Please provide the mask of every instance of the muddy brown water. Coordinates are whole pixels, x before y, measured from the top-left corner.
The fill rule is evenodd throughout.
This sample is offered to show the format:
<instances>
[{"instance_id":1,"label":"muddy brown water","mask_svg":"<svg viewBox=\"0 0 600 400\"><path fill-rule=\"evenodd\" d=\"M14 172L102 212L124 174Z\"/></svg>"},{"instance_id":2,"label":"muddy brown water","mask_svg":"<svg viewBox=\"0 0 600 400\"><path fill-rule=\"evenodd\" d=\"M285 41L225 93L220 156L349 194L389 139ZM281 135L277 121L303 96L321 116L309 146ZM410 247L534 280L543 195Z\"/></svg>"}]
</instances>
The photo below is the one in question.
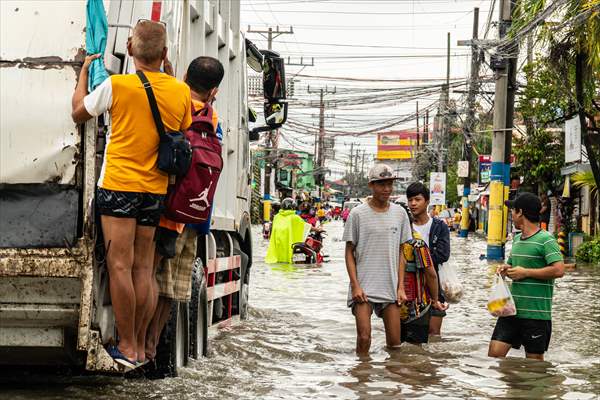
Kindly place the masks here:
<instances>
[{"instance_id":1,"label":"muddy brown water","mask_svg":"<svg viewBox=\"0 0 600 400\"><path fill-rule=\"evenodd\" d=\"M487 358L487 346L496 320L488 314L485 306L494 268L478 256L486 251L485 240L475 237L464 239L452 237L452 258L467 292L459 304L452 305L445 319L441 337L422 347L405 344L397 351L386 351L382 323L373 316L373 343L370 358L360 360L354 353L355 331L353 317L345 305L348 281L343 258L342 227L340 221L328 224L325 248L331 261L320 267L268 266L262 262L267 246L260 235L255 235L255 257L251 278L250 319L210 338L208 358L192 362L177 378L155 380L100 377L66 377L46 376L29 378L25 381L0 386L0 397L8 399L251 399L397 399L404 398L427 399L597 399L600 392L600 311L597 292L600 288L600 267L582 265L556 282L553 316L553 334L549 351L544 362L523 360L523 351L511 350L508 358L500 360Z\"/></svg>"}]
</instances>

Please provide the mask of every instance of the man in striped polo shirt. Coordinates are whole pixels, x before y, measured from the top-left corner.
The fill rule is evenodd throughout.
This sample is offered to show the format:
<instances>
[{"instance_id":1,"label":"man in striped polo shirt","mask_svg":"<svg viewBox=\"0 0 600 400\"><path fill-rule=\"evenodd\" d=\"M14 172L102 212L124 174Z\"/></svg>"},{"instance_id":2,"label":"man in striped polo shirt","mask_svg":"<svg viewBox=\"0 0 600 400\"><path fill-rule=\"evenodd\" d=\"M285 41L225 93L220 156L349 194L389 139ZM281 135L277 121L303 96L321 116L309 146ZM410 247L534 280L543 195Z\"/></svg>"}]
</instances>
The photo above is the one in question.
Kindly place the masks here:
<instances>
[{"instance_id":1,"label":"man in striped polo shirt","mask_svg":"<svg viewBox=\"0 0 600 400\"><path fill-rule=\"evenodd\" d=\"M498 272L513 279L511 290L518 313L514 316L498 318L489 347L488 355L492 357L505 357L511 347L518 349L523 344L526 353L526 357L541 360L549 345L551 333L551 313L554 279L564 276L563 258L556 240L552 235L538 226L540 219L541 201L536 195L524 192L516 198L505 203L511 210L512 219L516 228L522 231L514 238L511 252L506 265L498 267Z\"/></svg>"}]
</instances>

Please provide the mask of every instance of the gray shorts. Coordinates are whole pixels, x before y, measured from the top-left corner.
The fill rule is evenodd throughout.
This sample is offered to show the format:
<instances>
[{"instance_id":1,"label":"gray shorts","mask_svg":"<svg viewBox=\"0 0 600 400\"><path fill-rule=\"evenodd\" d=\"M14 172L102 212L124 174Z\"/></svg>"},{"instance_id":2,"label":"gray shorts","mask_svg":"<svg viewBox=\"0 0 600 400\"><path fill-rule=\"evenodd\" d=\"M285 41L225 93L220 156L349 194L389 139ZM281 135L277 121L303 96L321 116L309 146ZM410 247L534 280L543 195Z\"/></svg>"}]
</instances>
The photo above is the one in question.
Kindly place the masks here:
<instances>
[{"instance_id":1,"label":"gray shorts","mask_svg":"<svg viewBox=\"0 0 600 400\"><path fill-rule=\"evenodd\" d=\"M383 312L386 307L391 304L395 304L395 302L376 303L369 301L369 305L371 306L372 312L374 312L377 317L382 318L383 318ZM352 310L352 314L355 315L355 307L358 303L352 303L350 306Z\"/></svg>"}]
</instances>

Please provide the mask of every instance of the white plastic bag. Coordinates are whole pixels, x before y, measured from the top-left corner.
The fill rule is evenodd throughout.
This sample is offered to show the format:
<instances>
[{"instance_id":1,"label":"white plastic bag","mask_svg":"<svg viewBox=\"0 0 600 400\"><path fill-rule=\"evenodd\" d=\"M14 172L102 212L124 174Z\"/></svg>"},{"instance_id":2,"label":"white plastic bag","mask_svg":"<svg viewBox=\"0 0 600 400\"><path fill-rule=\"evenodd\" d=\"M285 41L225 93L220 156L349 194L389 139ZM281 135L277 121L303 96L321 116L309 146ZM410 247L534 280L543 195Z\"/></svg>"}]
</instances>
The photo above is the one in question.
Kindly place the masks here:
<instances>
[{"instance_id":1,"label":"white plastic bag","mask_svg":"<svg viewBox=\"0 0 600 400\"><path fill-rule=\"evenodd\" d=\"M487 307L491 314L496 317L516 316L516 307L511 293L503 278L499 274L495 274L494 280L490 295L488 300Z\"/></svg>"},{"instance_id":2,"label":"white plastic bag","mask_svg":"<svg viewBox=\"0 0 600 400\"><path fill-rule=\"evenodd\" d=\"M457 275L454 267L450 263L446 263L439 266L438 273L440 282L440 286L447 303L458 303L463 295L463 288L461 283Z\"/></svg>"}]
</instances>

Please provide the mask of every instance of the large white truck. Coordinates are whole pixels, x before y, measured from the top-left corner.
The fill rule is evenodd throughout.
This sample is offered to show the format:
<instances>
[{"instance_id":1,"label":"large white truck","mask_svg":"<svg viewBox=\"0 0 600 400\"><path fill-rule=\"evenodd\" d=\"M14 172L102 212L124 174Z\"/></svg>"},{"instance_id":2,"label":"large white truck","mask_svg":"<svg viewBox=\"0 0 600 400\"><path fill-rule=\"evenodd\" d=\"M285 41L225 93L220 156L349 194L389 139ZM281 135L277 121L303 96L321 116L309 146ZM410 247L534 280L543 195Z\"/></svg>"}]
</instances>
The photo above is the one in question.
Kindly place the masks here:
<instances>
[{"instance_id":1,"label":"large white truck","mask_svg":"<svg viewBox=\"0 0 600 400\"><path fill-rule=\"evenodd\" d=\"M108 279L102 244L97 238L99 228L94 207L94 194L103 152L105 132L111 128L108 114L77 127L71 120L71 98L85 52L86 1L52 1L4 0L0 3L0 352L0 365L72 365L99 372L123 372L105 351L104 344L117 338L108 288ZM215 198L210 235L198 236L198 256L195 262L192 302L174 304L171 320L163 332L157 362L162 370L172 375L191 358L205 356L209 329L223 327L246 315L252 253L249 211L251 174L249 156L249 140L260 131L279 126L284 122L287 106L270 92L265 102L265 114L272 117L270 125L249 130L249 122L253 119L247 104L247 64L259 72L267 66L275 69L284 83L283 64L275 53L258 51L240 32L240 2L225 0L103 0L109 26L104 63L110 73L132 73L133 63L126 53L126 42L139 18L165 22L168 35L168 55L180 79L192 58L202 55L218 58L225 67L225 75L215 104L223 132L223 152L224 166Z\"/></svg>"}]
</instances>

